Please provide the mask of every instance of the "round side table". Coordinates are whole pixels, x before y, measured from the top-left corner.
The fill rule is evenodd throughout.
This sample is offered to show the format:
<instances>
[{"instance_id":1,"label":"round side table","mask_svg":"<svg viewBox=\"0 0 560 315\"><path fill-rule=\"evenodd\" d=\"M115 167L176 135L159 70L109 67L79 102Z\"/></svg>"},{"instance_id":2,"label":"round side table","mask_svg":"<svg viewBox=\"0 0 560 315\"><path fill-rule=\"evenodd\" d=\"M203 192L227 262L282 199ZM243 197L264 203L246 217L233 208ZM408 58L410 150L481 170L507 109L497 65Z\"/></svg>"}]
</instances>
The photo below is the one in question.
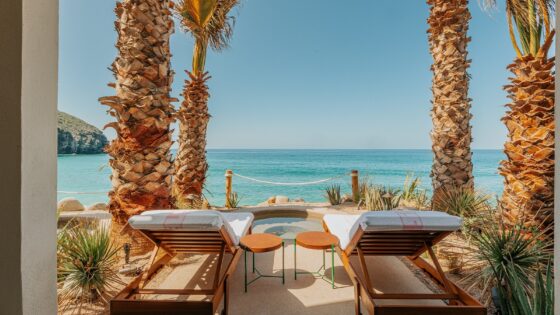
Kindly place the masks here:
<instances>
[{"instance_id":1,"label":"round side table","mask_svg":"<svg viewBox=\"0 0 560 315\"><path fill-rule=\"evenodd\" d=\"M330 233L312 231L308 232L298 233L294 241L294 279L297 280L297 274L312 274L321 278L331 284L333 289L335 288L335 273L334 264L335 246L337 246L339 242L338 238ZM297 245L306 248L316 250L321 250L323 254L323 265L315 272L297 272ZM331 250L331 282L325 279L326 274L325 257L325 251L329 249Z\"/></svg>"},{"instance_id":2,"label":"round side table","mask_svg":"<svg viewBox=\"0 0 560 315\"><path fill-rule=\"evenodd\" d=\"M286 283L285 282L284 253L284 243L283 239L272 234L263 233L253 234L243 236L240 240L240 245L244 252L244 284L245 292L247 292L247 288L250 284L263 277L282 278L282 284ZM272 275L266 275L261 273L255 266L255 253L261 253L270 252L278 249L282 248L282 276ZM247 278L247 251L252 252L252 272L257 274L257 276L249 282Z\"/></svg>"}]
</instances>

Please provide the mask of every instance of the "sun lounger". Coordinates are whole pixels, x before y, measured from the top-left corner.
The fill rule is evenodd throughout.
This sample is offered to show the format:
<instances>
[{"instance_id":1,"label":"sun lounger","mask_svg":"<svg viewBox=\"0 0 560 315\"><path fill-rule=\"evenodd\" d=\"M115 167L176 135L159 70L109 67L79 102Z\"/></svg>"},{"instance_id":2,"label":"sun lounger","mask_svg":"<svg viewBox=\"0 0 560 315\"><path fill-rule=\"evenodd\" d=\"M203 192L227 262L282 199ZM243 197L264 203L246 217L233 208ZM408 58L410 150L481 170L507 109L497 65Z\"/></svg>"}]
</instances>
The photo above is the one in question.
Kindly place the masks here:
<instances>
[{"instance_id":1,"label":"sun lounger","mask_svg":"<svg viewBox=\"0 0 560 315\"><path fill-rule=\"evenodd\" d=\"M486 309L475 299L451 281L447 279L431 247L453 232L461 227L461 219L442 212L429 211L396 210L394 211L374 211L365 213L361 215L345 215L341 214L325 215L323 219L323 225L326 230L339 238L340 242L337 251L355 287L355 306L356 314L362 314L361 309L363 305L370 315L391 315L395 314L424 315L486 315ZM398 292L382 293L376 292L370 278L365 256L405 256L428 275L441 289L442 293L406 293ZM427 303L415 305L407 303L402 303L402 300L441 300L445 303L433 305ZM433 262L433 266L420 256L427 252ZM385 300L385 303L376 303L375 300ZM355 268L355 260L358 260L359 267ZM357 259L352 258L357 255Z\"/></svg>"},{"instance_id":2,"label":"sun lounger","mask_svg":"<svg viewBox=\"0 0 560 315\"><path fill-rule=\"evenodd\" d=\"M160 210L156 211L148 211L130 218L129 225L138 230L155 244L147 269L137 277L110 301L110 314L170 314L213 315L218 309L223 298L224 304L222 314L227 314L229 297L228 291L230 278L243 252L238 246L240 238L250 232L253 219L253 215L249 213L224 213L208 210ZM211 288L205 289L145 289L146 284L159 268L166 264L172 257L180 253L217 254L215 272ZM183 299L172 299L160 300L145 298L151 295L183 296ZM225 255L232 255L227 266L222 268ZM189 300L188 296L203 296L208 298L202 299Z\"/></svg>"}]
</instances>

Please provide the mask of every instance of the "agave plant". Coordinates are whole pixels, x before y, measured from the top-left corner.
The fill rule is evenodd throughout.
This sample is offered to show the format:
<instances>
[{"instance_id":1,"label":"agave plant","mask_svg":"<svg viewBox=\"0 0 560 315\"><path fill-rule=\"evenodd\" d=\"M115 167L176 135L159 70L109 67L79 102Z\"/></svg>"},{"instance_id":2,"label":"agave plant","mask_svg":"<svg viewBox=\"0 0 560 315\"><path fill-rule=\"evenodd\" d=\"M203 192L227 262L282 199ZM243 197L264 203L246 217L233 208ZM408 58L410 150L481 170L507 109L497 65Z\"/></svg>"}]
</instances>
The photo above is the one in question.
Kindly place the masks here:
<instances>
[{"instance_id":1,"label":"agave plant","mask_svg":"<svg viewBox=\"0 0 560 315\"><path fill-rule=\"evenodd\" d=\"M401 197L400 190L388 186L376 185L370 185L365 192L364 201L364 208L371 211L380 210L391 210L396 208L400 205Z\"/></svg>"},{"instance_id":2,"label":"agave plant","mask_svg":"<svg viewBox=\"0 0 560 315\"><path fill-rule=\"evenodd\" d=\"M443 211L453 215L459 216L467 219L472 218L476 218L481 212L487 212L490 208L490 196L470 189L460 188L445 188L440 190L439 194L434 196L432 206L434 210Z\"/></svg>"},{"instance_id":3,"label":"agave plant","mask_svg":"<svg viewBox=\"0 0 560 315\"><path fill-rule=\"evenodd\" d=\"M340 205L342 202L341 190L341 186L338 184L334 184L325 188L325 196L331 205Z\"/></svg>"},{"instance_id":4,"label":"agave plant","mask_svg":"<svg viewBox=\"0 0 560 315\"><path fill-rule=\"evenodd\" d=\"M233 31L233 17L228 14L237 4L238 0L181 0L175 8L184 30L192 35L195 40L192 63L192 71L187 71L189 78L185 83L183 94L184 99L177 114L179 122L179 146L175 162L174 190L176 199L192 195L196 198L202 195L208 167L206 156L206 135L207 127L210 117L208 110L209 93L207 83L210 77L205 70L206 56L208 45L215 51L220 51L226 48Z\"/></svg>"},{"instance_id":5,"label":"agave plant","mask_svg":"<svg viewBox=\"0 0 560 315\"><path fill-rule=\"evenodd\" d=\"M104 292L115 289L117 285L123 284L114 269L117 262L117 254L118 248L112 244L108 230L99 226L93 229L89 229L82 225L78 225L66 228L59 232L58 239L58 256L57 277L61 287L59 294L59 299L62 305L66 306L73 302L91 301L103 296Z\"/></svg>"},{"instance_id":6,"label":"agave plant","mask_svg":"<svg viewBox=\"0 0 560 315\"><path fill-rule=\"evenodd\" d=\"M509 84L504 87L511 101L507 106L508 110L502 119L508 130L508 138L503 148L507 158L501 162L500 173L504 178L504 190L501 201L509 221L514 224L524 212L530 212L535 218L535 222L525 222L529 224L538 225L546 218L552 223L553 218L550 214L554 207L554 171L555 163L554 156L555 120L554 116L555 94L554 57L548 56L555 32L551 25L555 4L555 0L504 0L507 21L511 42L516 54L515 60L507 67L513 74ZM498 0L484 0L485 8L495 8Z\"/></svg>"}]
</instances>

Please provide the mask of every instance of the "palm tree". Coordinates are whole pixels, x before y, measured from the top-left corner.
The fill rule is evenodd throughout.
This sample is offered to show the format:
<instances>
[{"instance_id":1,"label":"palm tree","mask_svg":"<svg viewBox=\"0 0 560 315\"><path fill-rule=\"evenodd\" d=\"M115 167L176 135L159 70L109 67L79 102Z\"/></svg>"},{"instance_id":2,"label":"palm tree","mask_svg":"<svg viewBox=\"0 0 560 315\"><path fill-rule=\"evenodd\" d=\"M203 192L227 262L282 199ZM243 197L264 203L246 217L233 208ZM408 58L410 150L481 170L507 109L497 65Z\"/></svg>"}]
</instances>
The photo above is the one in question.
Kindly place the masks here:
<instances>
[{"instance_id":1,"label":"palm tree","mask_svg":"<svg viewBox=\"0 0 560 315\"><path fill-rule=\"evenodd\" d=\"M117 120L106 125L116 130L116 138L105 148L110 157L109 163L112 169L109 207L114 219L114 231L123 227L130 216L149 209L163 209L172 207L170 190L172 171L170 148L172 144L170 124L173 120L173 108L170 103L174 101L170 96L173 73L170 67L170 58L169 39L174 30L174 25L168 0L125 0L117 2L115 11L117 18L115 26L118 36L116 45L118 54L111 67L117 82L108 85L116 89L116 95L103 97L98 100L109 107L108 113ZM144 239L133 237L132 241L140 242Z\"/></svg>"},{"instance_id":2,"label":"palm tree","mask_svg":"<svg viewBox=\"0 0 560 315\"><path fill-rule=\"evenodd\" d=\"M467 58L467 43L471 40L467 35L469 21L471 17L468 7L468 0L427 0L430 10L428 35L433 62L431 69L433 73L432 86L433 97L432 102L432 114L433 128L431 134L433 152L434 156L431 174L434 196L451 189L472 190L474 186L472 172L472 155L470 147L472 141L470 120L472 116L470 112L471 100L468 96L469 76L467 72L470 62Z\"/></svg>"},{"instance_id":3,"label":"palm tree","mask_svg":"<svg viewBox=\"0 0 560 315\"><path fill-rule=\"evenodd\" d=\"M178 112L178 119L180 124L179 137L179 146L175 162L175 174L173 182L173 193L179 202L186 204L195 200L199 201L202 197L208 166L206 158L206 132L210 116L207 105L209 96L207 81L211 78L205 70L206 55L208 46L217 51L227 48L233 29L233 17L228 15L231 9L237 4L239 0L184 0L179 2L175 9L180 17L184 30L192 35L195 41L192 62L192 71L186 71L189 78L185 82L183 95L184 99Z\"/></svg>"},{"instance_id":4,"label":"palm tree","mask_svg":"<svg viewBox=\"0 0 560 315\"><path fill-rule=\"evenodd\" d=\"M548 58L548 52L553 40L555 31L551 28L551 13L555 4L555 0L505 0L505 7L510 39L516 54L515 60L507 67L513 74L509 84L503 87L512 101L506 105L508 109L502 120L508 129L508 138L504 146L506 159L501 162L500 173L504 178L504 190L501 200L501 204L510 223L519 222L521 216L527 215L530 219L537 214L536 224L544 221L551 222L554 205L554 104L555 91L554 58ZM496 8L496 0L485 0L485 8Z\"/></svg>"}]
</instances>

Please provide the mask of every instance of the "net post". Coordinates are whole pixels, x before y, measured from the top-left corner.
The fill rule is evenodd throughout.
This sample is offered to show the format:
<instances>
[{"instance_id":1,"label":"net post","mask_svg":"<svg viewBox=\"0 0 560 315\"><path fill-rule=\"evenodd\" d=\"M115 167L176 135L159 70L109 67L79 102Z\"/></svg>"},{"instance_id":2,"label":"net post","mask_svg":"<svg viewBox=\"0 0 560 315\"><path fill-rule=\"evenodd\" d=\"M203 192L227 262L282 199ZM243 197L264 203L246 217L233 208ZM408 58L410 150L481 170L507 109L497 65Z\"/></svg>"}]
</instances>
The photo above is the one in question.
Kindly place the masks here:
<instances>
[{"instance_id":1,"label":"net post","mask_svg":"<svg viewBox=\"0 0 560 315\"><path fill-rule=\"evenodd\" d=\"M351 174L351 181L352 191L353 201L356 203L360 202L359 201L360 196L359 195L359 175L358 170L352 170L350 176Z\"/></svg>"},{"instance_id":2,"label":"net post","mask_svg":"<svg viewBox=\"0 0 560 315\"><path fill-rule=\"evenodd\" d=\"M225 177L225 204L226 208L231 208L230 201L231 196L232 192L232 183L233 171L231 170L226 170Z\"/></svg>"}]
</instances>

